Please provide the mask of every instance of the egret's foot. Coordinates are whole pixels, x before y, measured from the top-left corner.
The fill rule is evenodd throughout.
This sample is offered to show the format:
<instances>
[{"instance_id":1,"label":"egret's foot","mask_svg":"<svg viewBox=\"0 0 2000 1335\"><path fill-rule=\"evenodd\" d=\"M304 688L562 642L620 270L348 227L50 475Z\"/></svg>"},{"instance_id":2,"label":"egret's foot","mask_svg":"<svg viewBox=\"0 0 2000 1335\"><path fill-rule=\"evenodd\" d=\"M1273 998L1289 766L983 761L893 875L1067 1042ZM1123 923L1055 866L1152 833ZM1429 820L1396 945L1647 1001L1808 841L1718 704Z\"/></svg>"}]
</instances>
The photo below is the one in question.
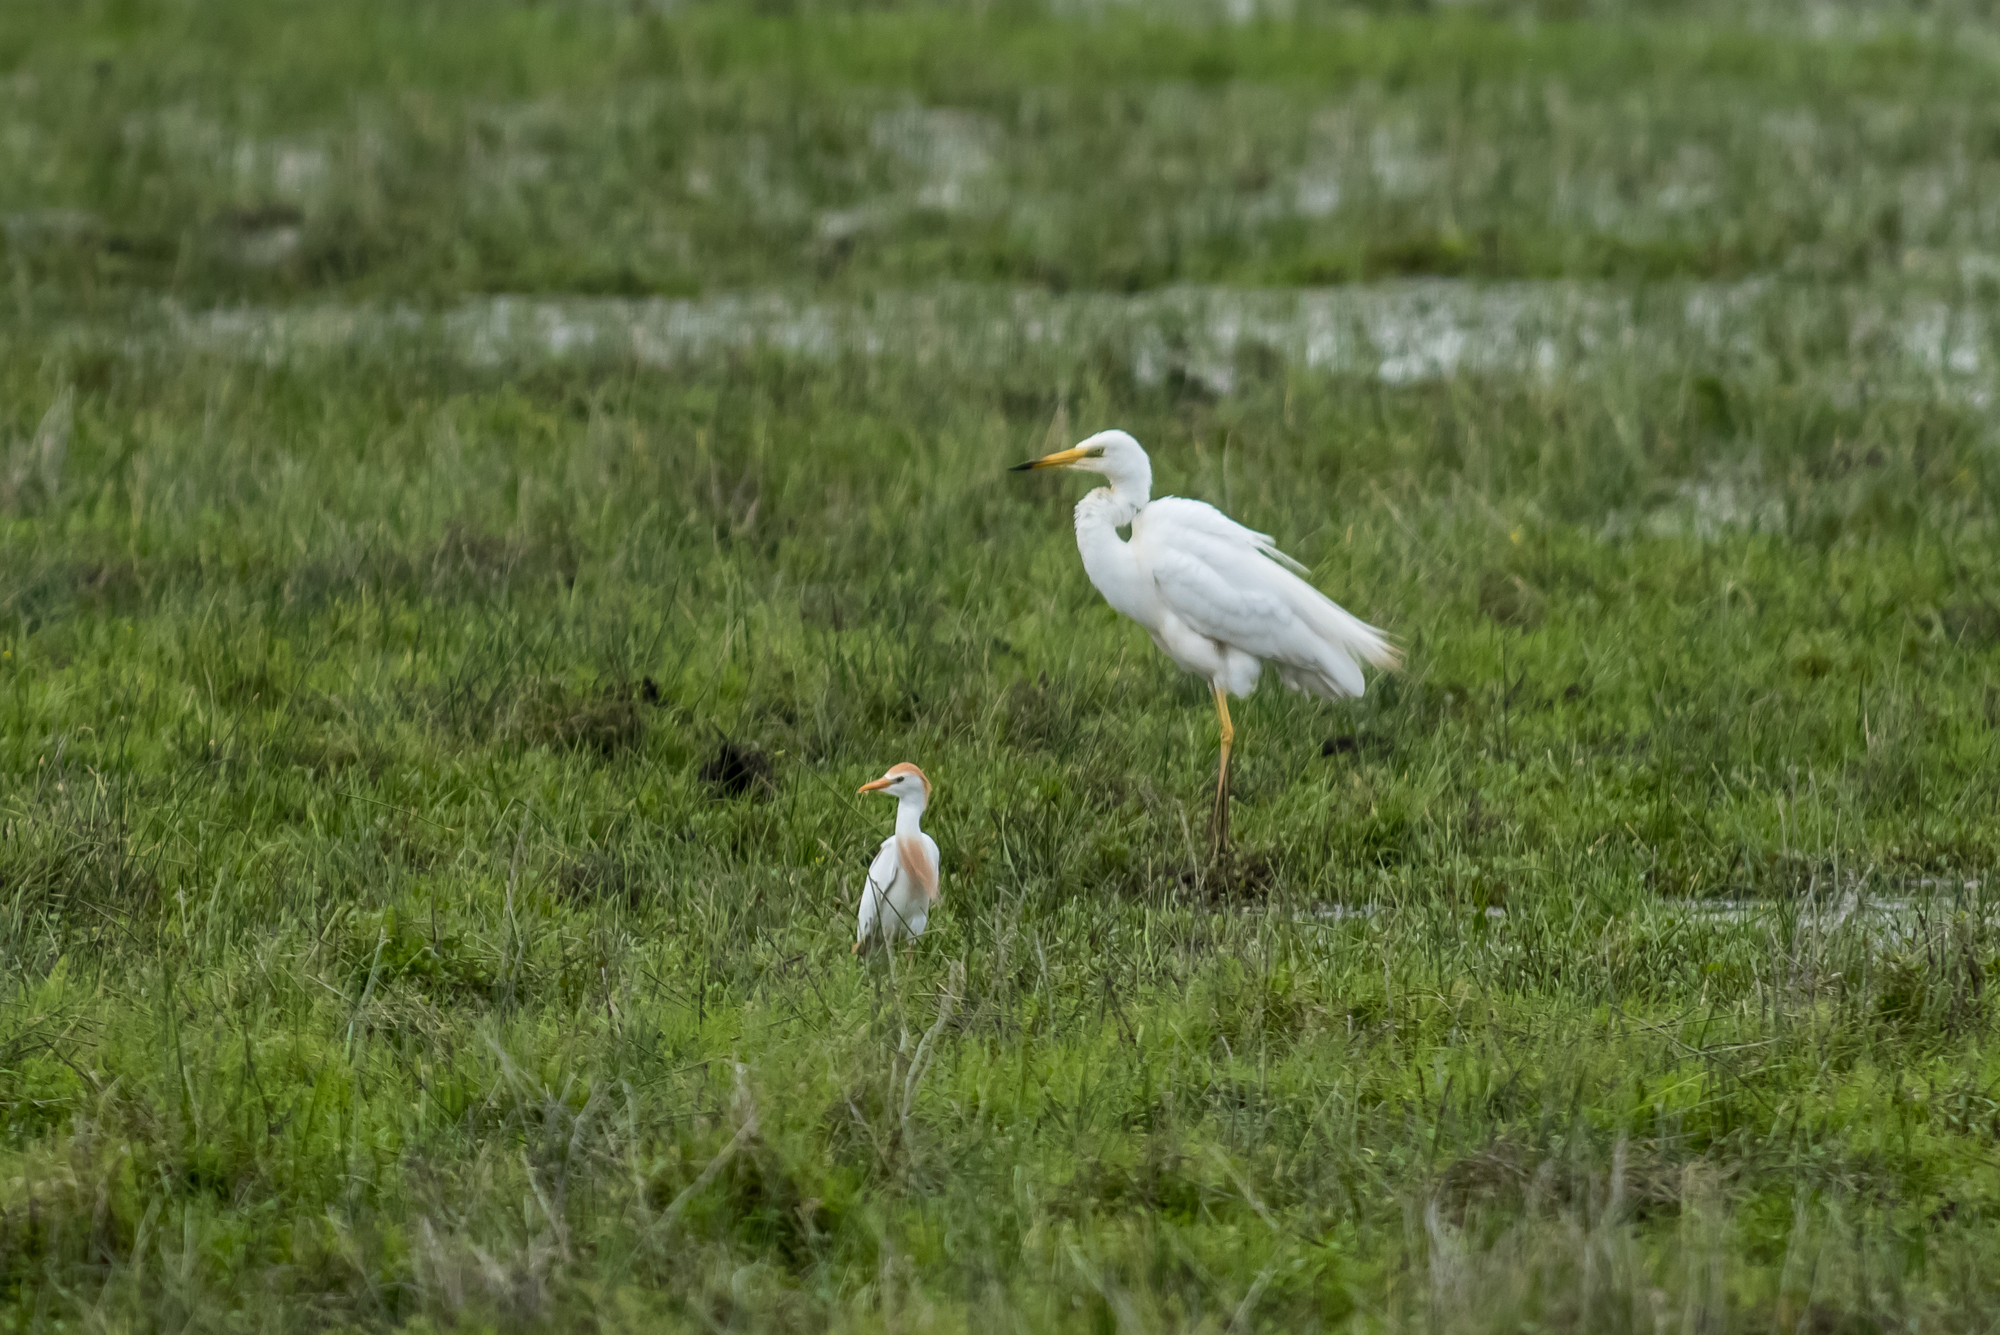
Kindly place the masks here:
<instances>
[{"instance_id":1,"label":"egret's foot","mask_svg":"<svg viewBox=\"0 0 2000 1335\"><path fill-rule=\"evenodd\" d=\"M1227 856L1230 843L1229 817L1230 805L1228 786L1225 778L1219 782L1209 825L1211 859L1218 862Z\"/></svg>"}]
</instances>

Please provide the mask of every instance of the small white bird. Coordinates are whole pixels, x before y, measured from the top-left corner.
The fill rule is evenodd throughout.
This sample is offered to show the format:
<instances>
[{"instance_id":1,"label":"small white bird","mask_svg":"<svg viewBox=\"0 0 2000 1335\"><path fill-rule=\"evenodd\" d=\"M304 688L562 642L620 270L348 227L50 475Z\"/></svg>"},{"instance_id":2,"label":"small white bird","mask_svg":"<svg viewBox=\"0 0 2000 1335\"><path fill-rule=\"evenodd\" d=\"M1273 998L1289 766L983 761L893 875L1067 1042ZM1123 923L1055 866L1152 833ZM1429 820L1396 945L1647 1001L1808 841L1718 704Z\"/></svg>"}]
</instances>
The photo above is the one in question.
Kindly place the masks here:
<instances>
[{"instance_id":1,"label":"small white bird","mask_svg":"<svg viewBox=\"0 0 2000 1335\"><path fill-rule=\"evenodd\" d=\"M1228 842L1229 760L1234 736L1226 696L1246 696L1255 688L1267 661L1288 687L1332 699L1363 695L1362 663L1394 668L1400 657L1381 631L1358 620L1300 577L1307 569L1277 549L1271 536L1250 530L1204 502L1175 497L1149 498L1152 478L1148 454L1123 430L1105 430L1075 446L1017 466L1014 471L1060 467L1106 475L1111 485L1089 492L1075 507L1076 537L1087 576L1113 608L1144 627L1158 648L1183 669L1209 681L1219 721L1221 758L1212 828L1218 849ZM1118 528L1130 524L1130 541L1119 538Z\"/></svg>"},{"instance_id":2,"label":"small white bird","mask_svg":"<svg viewBox=\"0 0 2000 1335\"><path fill-rule=\"evenodd\" d=\"M920 821L929 799L932 786L917 766L901 762L889 768L882 777L861 786L859 793L881 792L897 798L898 806L894 833L882 843L871 864L860 898L855 955L868 955L878 937L887 945L904 936L914 939L924 932L929 912L939 898L939 848L933 839L921 830Z\"/></svg>"}]
</instances>

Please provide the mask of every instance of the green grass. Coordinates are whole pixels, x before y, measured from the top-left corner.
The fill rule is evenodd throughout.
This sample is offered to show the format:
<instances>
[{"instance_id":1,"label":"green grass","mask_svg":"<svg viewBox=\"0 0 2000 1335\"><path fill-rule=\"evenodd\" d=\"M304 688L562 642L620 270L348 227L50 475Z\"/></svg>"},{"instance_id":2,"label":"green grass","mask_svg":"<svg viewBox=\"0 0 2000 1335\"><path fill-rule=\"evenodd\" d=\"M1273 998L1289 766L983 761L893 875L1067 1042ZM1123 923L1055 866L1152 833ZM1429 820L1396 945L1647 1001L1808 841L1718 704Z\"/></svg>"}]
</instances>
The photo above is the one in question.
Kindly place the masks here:
<instances>
[{"instance_id":1,"label":"green grass","mask_svg":"<svg viewBox=\"0 0 2000 1335\"><path fill-rule=\"evenodd\" d=\"M2000 545L1995 544L1999 134L1982 16L1935 10L1478 9L1226 23L1123 9L385 5L30 2L0 16L0 1081L0 1319L18 1328L1980 1331L2000 1315L2000 1063L1990 986L2000 965ZM1407 669L1341 706L1267 690L1240 705L1234 857L1202 856L1215 744L1210 703L1088 587L1071 541L1075 479L1006 476L1006 464L1115 423L1153 449L1159 490L1208 498L1281 540L1334 596L1407 646ZM891 812L852 790L899 759L934 778L944 904L914 952L872 969L849 958L856 885Z\"/></svg>"},{"instance_id":2,"label":"green grass","mask_svg":"<svg viewBox=\"0 0 2000 1335\"><path fill-rule=\"evenodd\" d=\"M1976 18L1838 25L1824 38L1669 13L1614 22L1467 14L1231 27L1146 22L1136 6L1090 22L1052 23L1011 6L756 17L705 6L664 18L583 5L303 4L272 17L256 7L177 2L96 6L25 0L0 21L0 60L18 64L0 95L0 208L19 214L6 242L17 304L102 302L133 289L168 289L203 300L325 292L439 300L471 290L669 294L806 281L853 293L947 279L1128 291L1180 282L1317 283L1417 273L1495 277L1727 277L1777 270L1850 280L1937 249L2000 245L1984 201L2000 186L1988 31Z\"/></svg>"}]
</instances>

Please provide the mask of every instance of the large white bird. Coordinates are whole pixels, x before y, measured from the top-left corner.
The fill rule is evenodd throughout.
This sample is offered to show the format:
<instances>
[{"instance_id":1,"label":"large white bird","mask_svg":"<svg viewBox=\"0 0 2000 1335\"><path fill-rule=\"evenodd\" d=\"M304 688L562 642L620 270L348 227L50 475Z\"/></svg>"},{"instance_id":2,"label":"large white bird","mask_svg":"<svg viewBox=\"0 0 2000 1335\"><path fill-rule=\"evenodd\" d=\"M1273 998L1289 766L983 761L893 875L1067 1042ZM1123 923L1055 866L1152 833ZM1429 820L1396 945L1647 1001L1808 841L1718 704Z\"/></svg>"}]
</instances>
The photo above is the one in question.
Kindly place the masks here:
<instances>
[{"instance_id":1,"label":"large white bird","mask_svg":"<svg viewBox=\"0 0 2000 1335\"><path fill-rule=\"evenodd\" d=\"M855 954L866 956L878 939L888 946L903 936L913 939L923 934L929 913L939 897L939 847L921 828L920 821L930 796L931 784L916 765L901 762L889 768L882 777L861 786L859 793L881 792L898 799L894 833L882 843L871 864L860 898Z\"/></svg>"},{"instance_id":2,"label":"large white bird","mask_svg":"<svg viewBox=\"0 0 2000 1335\"><path fill-rule=\"evenodd\" d=\"M1229 762L1234 738L1226 697L1249 695L1268 663L1288 687L1332 699L1363 695L1362 663L1390 669L1400 657L1381 631L1355 618L1303 579L1305 568L1277 549L1272 536L1252 531L1205 502L1176 497L1150 498L1152 472L1146 451L1123 430L1105 430L1077 445L1016 466L1014 471L1062 467L1104 474L1111 485L1088 492L1075 508L1075 533L1087 576L1113 608L1143 626L1159 649L1183 669L1209 682L1219 720L1221 754L1212 831L1218 848L1228 841ZM1130 540L1120 539L1118 528L1130 524Z\"/></svg>"}]
</instances>

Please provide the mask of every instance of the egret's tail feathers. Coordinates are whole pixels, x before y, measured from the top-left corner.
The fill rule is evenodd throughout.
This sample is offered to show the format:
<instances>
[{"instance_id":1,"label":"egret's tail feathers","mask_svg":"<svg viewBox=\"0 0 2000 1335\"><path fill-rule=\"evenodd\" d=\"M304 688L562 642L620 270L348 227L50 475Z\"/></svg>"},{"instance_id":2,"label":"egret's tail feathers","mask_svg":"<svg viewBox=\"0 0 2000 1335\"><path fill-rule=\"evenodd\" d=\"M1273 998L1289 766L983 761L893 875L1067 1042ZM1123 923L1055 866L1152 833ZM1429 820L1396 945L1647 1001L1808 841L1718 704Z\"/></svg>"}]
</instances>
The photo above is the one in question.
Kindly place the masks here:
<instances>
[{"instance_id":1,"label":"egret's tail feathers","mask_svg":"<svg viewBox=\"0 0 2000 1335\"><path fill-rule=\"evenodd\" d=\"M1332 698L1359 697L1364 693L1363 663L1382 669L1392 669L1400 666L1401 654L1383 632L1351 615L1317 590L1300 581L1293 608L1310 629L1319 646L1318 662L1304 672L1318 682L1295 687Z\"/></svg>"},{"instance_id":2,"label":"egret's tail feathers","mask_svg":"<svg viewBox=\"0 0 2000 1335\"><path fill-rule=\"evenodd\" d=\"M1400 668L1402 661L1401 650L1379 629L1349 616L1348 636L1343 646L1355 657L1372 666L1386 670Z\"/></svg>"},{"instance_id":3,"label":"egret's tail feathers","mask_svg":"<svg viewBox=\"0 0 2000 1335\"><path fill-rule=\"evenodd\" d=\"M1290 689L1332 700L1360 697L1364 692L1365 686L1359 667L1350 660L1342 660L1317 668L1276 665L1280 680Z\"/></svg>"}]
</instances>

